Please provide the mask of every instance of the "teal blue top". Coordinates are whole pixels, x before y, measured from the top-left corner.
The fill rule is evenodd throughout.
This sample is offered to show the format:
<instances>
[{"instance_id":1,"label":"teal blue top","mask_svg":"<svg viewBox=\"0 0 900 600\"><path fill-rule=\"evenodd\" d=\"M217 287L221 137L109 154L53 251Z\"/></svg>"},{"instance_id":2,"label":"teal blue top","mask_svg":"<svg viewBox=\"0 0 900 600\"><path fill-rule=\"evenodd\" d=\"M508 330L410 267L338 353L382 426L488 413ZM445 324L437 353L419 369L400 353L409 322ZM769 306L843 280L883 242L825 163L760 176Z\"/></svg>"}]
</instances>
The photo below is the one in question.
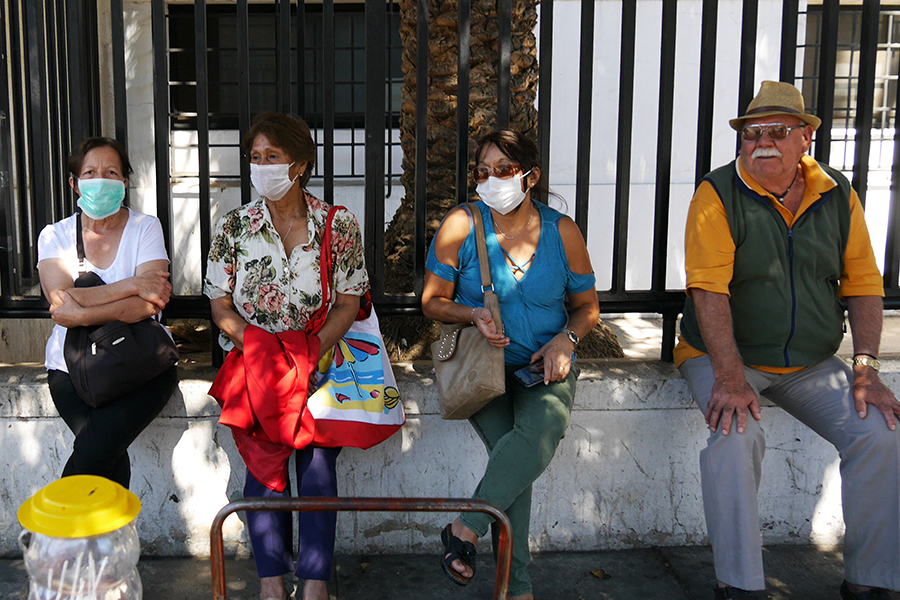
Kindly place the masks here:
<instances>
[{"instance_id":1,"label":"teal blue top","mask_svg":"<svg viewBox=\"0 0 900 600\"><path fill-rule=\"evenodd\" d=\"M568 317L564 302L567 294L577 294L595 287L595 274L575 274L569 267L557 222L565 215L540 203L535 203L541 220L540 235L536 251L525 274L520 281L516 279L505 259L504 252L495 235L486 235L486 241L494 289L498 296L506 335L510 338L510 344L505 350L505 362L513 366L530 363L531 355L566 327ZM474 226L459 249L459 269L438 262L432 241L425 267L439 277L455 284L454 301L467 306L483 307L483 297L474 230ZM482 212L486 232L494 231L490 209L479 200L476 204Z\"/></svg>"}]
</instances>

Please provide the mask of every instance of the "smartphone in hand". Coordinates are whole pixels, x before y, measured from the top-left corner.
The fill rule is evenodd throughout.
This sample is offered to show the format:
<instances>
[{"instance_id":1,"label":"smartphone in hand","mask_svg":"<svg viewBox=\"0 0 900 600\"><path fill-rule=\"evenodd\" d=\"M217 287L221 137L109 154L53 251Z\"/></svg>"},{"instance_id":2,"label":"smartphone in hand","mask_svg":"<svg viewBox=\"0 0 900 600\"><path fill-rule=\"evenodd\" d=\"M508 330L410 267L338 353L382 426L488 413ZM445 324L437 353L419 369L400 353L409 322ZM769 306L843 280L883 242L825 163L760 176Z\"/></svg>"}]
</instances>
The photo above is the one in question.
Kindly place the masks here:
<instances>
[{"instance_id":1,"label":"smartphone in hand","mask_svg":"<svg viewBox=\"0 0 900 600\"><path fill-rule=\"evenodd\" d=\"M540 360L516 371L512 374L526 387L532 387L544 381L544 368L543 360Z\"/></svg>"}]
</instances>

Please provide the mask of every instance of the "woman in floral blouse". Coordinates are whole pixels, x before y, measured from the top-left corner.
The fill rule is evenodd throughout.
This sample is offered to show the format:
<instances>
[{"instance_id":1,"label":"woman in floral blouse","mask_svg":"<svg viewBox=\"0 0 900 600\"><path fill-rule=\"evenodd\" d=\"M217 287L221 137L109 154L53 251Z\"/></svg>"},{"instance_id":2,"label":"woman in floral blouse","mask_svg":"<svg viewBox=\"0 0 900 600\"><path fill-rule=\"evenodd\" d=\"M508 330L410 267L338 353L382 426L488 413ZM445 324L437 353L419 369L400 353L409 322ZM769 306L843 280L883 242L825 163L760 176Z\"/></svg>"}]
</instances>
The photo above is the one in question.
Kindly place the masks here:
<instances>
[{"instance_id":1,"label":"woman in floral blouse","mask_svg":"<svg viewBox=\"0 0 900 600\"><path fill-rule=\"evenodd\" d=\"M317 153L307 124L297 116L268 112L257 116L243 140L251 163L251 181L261 197L226 214L218 224L209 254L205 293L210 299L213 319L221 331L220 344L226 351L243 349L244 329L251 324L272 333L303 329L323 303L320 273L320 247L329 206L305 191ZM292 570L304 581L303 600L327 600L326 583L330 575L334 543L336 516L334 512L301 512L296 566L292 558L291 512L248 511L247 519L253 551L261 581L261 600L286 600L282 576ZM359 299L369 287L359 227L353 214L340 210L333 219L332 234L334 253L334 291L327 319L319 333L320 357L349 330L359 309ZM335 465L340 448L308 447L297 452L296 465L299 496L337 496ZM244 497L282 497L290 495L290 486L279 492L264 486L247 470Z\"/></svg>"}]
</instances>

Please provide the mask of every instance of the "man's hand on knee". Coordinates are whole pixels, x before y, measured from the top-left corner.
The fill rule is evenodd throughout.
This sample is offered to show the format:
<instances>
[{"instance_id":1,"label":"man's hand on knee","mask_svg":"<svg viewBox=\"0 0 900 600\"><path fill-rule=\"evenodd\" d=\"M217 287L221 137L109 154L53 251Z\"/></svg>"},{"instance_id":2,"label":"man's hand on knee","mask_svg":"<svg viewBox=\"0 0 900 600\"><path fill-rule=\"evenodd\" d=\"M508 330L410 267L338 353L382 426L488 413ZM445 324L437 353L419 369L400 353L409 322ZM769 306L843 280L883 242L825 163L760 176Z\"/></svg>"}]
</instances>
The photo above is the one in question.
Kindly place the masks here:
<instances>
[{"instance_id":1,"label":"man's hand on knee","mask_svg":"<svg viewBox=\"0 0 900 600\"><path fill-rule=\"evenodd\" d=\"M728 435L731 429L732 422L736 420L736 428L738 433L743 433L746 427L748 411L757 420L761 419L760 405L756 394L744 378L738 379L716 379L705 415L706 423L714 433L720 425L723 435Z\"/></svg>"},{"instance_id":2,"label":"man's hand on knee","mask_svg":"<svg viewBox=\"0 0 900 600\"><path fill-rule=\"evenodd\" d=\"M860 417L865 419L869 404L874 406L884 415L888 428L892 431L896 430L897 419L900 415L900 405L889 388L881 381L876 371L868 367L854 367L854 378L852 391L855 407Z\"/></svg>"}]
</instances>

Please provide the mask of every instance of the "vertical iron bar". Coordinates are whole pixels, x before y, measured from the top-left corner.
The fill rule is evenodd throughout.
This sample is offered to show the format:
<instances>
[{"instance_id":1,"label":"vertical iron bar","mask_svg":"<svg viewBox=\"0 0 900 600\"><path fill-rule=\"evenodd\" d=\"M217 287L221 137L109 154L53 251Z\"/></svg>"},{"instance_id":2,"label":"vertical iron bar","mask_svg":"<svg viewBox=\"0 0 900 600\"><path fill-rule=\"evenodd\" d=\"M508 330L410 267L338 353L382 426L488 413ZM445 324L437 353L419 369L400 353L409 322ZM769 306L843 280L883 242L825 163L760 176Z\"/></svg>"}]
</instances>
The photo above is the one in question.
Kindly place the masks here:
<instances>
[{"instance_id":1,"label":"vertical iron bar","mask_svg":"<svg viewBox=\"0 0 900 600\"><path fill-rule=\"evenodd\" d=\"M458 41L457 114L456 184L456 196L457 204L462 204L468 201L469 177L468 160L469 142L470 55L471 11L471 0L459 0Z\"/></svg>"},{"instance_id":2,"label":"vertical iron bar","mask_svg":"<svg viewBox=\"0 0 900 600\"><path fill-rule=\"evenodd\" d=\"M699 92L699 99L695 177L695 185L699 185L703 177L710 171L711 164L715 81L717 26L717 12L718 4L717 0L703 0L701 34Z\"/></svg>"},{"instance_id":3,"label":"vertical iron bar","mask_svg":"<svg viewBox=\"0 0 900 600\"><path fill-rule=\"evenodd\" d=\"M7 51L7 28L12 21L5 1L0 0L0 239L8 238L7 231L11 224L8 218L11 213L10 208L14 200L12 192L13 187L13 171L11 162L13 131L11 113L11 105L14 101L9 92L9 84L10 74L13 70L13 59ZM8 261L12 253L7 244L3 242L0 246L0 293L0 301L5 301L8 295L6 291L10 289L7 284L8 276L11 271Z\"/></svg>"},{"instance_id":4,"label":"vertical iron bar","mask_svg":"<svg viewBox=\"0 0 900 600\"><path fill-rule=\"evenodd\" d=\"M335 21L334 0L324 0L323 5L323 96L324 130L323 134L324 140L324 200L332 205L334 201L334 148L335 98Z\"/></svg>"},{"instance_id":5,"label":"vertical iron bar","mask_svg":"<svg viewBox=\"0 0 900 600\"><path fill-rule=\"evenodd\" d=\"M660 64L659 102L657 133L657 154L652 274L651 279L651 289L656 292L664 292L666 288L668 232L670 197L674 104L675 70L675 56L677 33L677 0L663 0Z\"/></svg>"},{"instance_id":6,"label":"vertical iron bar","mask_svg":"<svg viewBox=\"0 0 900 600\"><path fill-rule=\"evenodd\" d=\"M24 84L27 79L26 73L22 72L23 58L22 24L24 17L21 12L21 6L14 3L0 3L5 5L0 26L3 30L2 39L9 35L8 42L2 48L3 60L9 70L9 76L4 72L1 77L0 89L3 93L2 102L8 102L5 113L0 120L0 133L9 132L9 137L0 141L0 145L10 144L3 149L3 161L0 170L7 178L2 190L4 202L0 208L0 215L4 219L0 223L0 235L6 243L0 244L0 254L3 260L0 269L2 275L3 305L15 292L16 257L18 253L12 243L17 230L16 207L26 202L28 192L24 184L25 176L25 164L28 160L27 149L27 109L25 101Z\"/></svg>"},{"instance_id":7,"label":"vertical iron bar","mask_svg":"<svg viewBox=\"0 0 900 600\"><path fill-rule=\"evenodd\" d=\"M78 84L84 85L85 80L85 56L82 50L85 40L82 18L82 12L77 2L66 2L67 59L66 59L70 92L68 100L68 112L71 120L69 126L69 139L65 149L70 149L74 144L89 136L85 135L84 126L90 122L88 114L88 103L89 97L83 94ZM60 203L71 194L67 192L63 192L63 197L56 201ZM113 32L113 44L117 44L115 26ZM115 2L110 6L114 14Z\"/></svg>"},{"instance_id":8,"label":"vertical iron bar","mask_svg":"<svg viewBox=\"0 0 900 600\"><path fill-rule=\"evenodd\" d=\"M553 27L553 6L554 0L540 0L540 31L538 91L538 135L539 153L541 164L541 176L545 183L550 181L551 104L552 93ZM539 198L540 202L547 203L549 198Z\"/></svg>"},{"instance_id":9,"label":"vertical iron bar","mask_svg":"<svg viewBox=\"0 0 900 600\"><path fill-rule=\"evenodd\" d=\"M98 78L99 67L98 58L97 37L94 33L96 24L96 3L67 2L66 9L67 20L69 87L72 91L69 95L69 110L71 130L70 138L73 145L79 143L84 139L100 133L99 83ZM66 208L65 213L74 205L74 199Z\"/></svg>"},{"instance_id":10,"label":"vertical iron bar","mask_svg":"<svg viewBox=\"0 0 900 600\"><path fill-rule=\"evenodd\" d=\"M383 273L384 267L385 142L385 99L384 88L386 80L385 55L385 41L386 3L382 0L366 0L365 9L366 22L365 57L365 95L366 101L365 116L365 259L368 267L374 300L379 302L383 299L384 291Z\"/></svg>"},{"instance_id":11,"label":"vertical iron bar","mask_svg":"<svg viewBox=\"0 0 900 600\"><path fill-rule=\"evenodd\" d=\"M127 101L126 86L125 45L124 28L124 11L123 0L110 0L111 25L112 59L114 92L115 128L115 138L128 149Z\"/></svg>"},{"instance_id":12,"label":"vertical iron bar","mask_svg":"<svg viewBox=\"0 0 900 600\"><path fill-rule=\"evenodd\" d=\"M394 43L394 25L395 21L394 2L391 0L387 2L388 7L388 15L386 21L386 59L387 85L385 86L386 110L384 117L386 133L386 189L385 198L390 198L393 190L393 153L394 149L393 128L393 92L394 76L393 69L395 48Z\"/></svg>"},{"instance_id":13,"label":"vertical iron bar","mask_svg":"<svg viewBox=\"0 0 900 600\"><path fill-rule=\"evenodd\" d=\"M249 162L249 157L242 143L243 137L250 128L250 96L249 92L250 82L249 49L249 17L248 0L237 0L236 31L238 54L237 58L238 66L238 78L239 98L238 117L240 134L239 139L241 191L241 204L248 204L251 200ZM217 342L213 346L218 347Z\"/></svg>"},{"instance_id":14,"label":"vertical iron bar","mask_svg":"<svg viewBox=\"0 0 900 600\"><path fill-rule=\"evenodd\" d=\"M780 81L794 84L796 77L796 63L799 15L799 0L783 0L782 17L781 51L780 70Z\"/></svg>"},{"instance_id":15,"label":"vertical iron bar","mask_svg":"<svg viewBox=\"0 0 900 600\"><path fill-rule=\"evenodd\" d=\"M508 128L510 123L510 79L511 57L512 0L498 0L497 4L498 10L499 29L498 46L499 53L498 62L498 90L497 129L503 129Z\"/></svg>"},{"instance_id":16,"label":"vertical iron bar","mask_svg":"<svg viewBox=\"0 0 900 600\"><path fill-rule=\"evenodd\" d=\"M27 243L28 233L35 228L37 223L45 224L51 222L52 216L48 211L46 199L53 198L51 183L53 170L50 165L49 128L49 109L47 99L47 74L44 69L46 43L44 35L44 16L43 5L35 2L25 2L26 72L29 79L27 97L28 104L27 115L29 130L31 163L29 188L31 195L28 202L20 206L22 227L15 234L17 238L12 246L16 251L16 273L21 274L22 250L28 247ZM20 278L16 277L14 281L16 296L20 293Z\"/></svg>"},{"instance_id":17,"label":"vertical iron bar","mask_svg":"<svg viewBox=\"0 0 900 600\"><path fill-rule=\"evenodd\" d=\"M593 68L594 22L595 4L594 0L582 0L580 24L581 36L580 42L578 114L576 160L576 188L575 192L576 202L575 221L581 231L583 237L587 238L587 230L590 189L590 153L592 118L593 84L592 80Z\"/></svg>"},{"instance_id":18,"label":"vertical iron bar","mask_svg":"<svg viewBox=\"0 0 900 600\"><path fill-rule=\"evenodd\" d=\"M756 47L758 23L758 0L743 0L741 46L741 55L739 71L738 105L735 114L742 115L754 95ZM739 152L741 143L740 136L736 136L736 152Z\"/></svg>"},{"instance_id":19,"label":"vertical iron bar","mask_svg":"<svg viewBox=\"0 0 900 600\"><path fill-rule=\"evenodd\" d=\"M306 42L305 29L305 0L297 0L297 10L295 20L295 25L297 40L297 91L296 114L302 117L306 120L305 84L306 80L305 73L305 46Z\"/></svg>"},{"instance_id":20,"label":"vertical iron bar","mask_svg":"<svg viewBox=\"0 0 900 600\"><path fill-rule=\"evenodd\" d=\"M815 157L817 161L828 163L830 158L831 134L834 109L834 98L839 19L839 0L823 0L822 5L821 34L822 43L819 70L816 110L817 115L822 121L822 125L816 130Z\"/></svg>"},{"instance_id":21,"label":"vertical iron bar","mask_svg":"<svg viewBox=\"0 0 900 600\"><path fill-rule=\"evenodd\" d=\"M350 140L349 144L350 166L350 174L354 176L358 176L356 168L357 144L357 113L358 107L356 97L356 70L355 66L356 62L356 27L350 24L349 28L349 72L351 73L348 84L350 103L349 130Z\"/></svg>"},{"instance_id":22,"label":"vertical iron bar","mask_svg":"<svg viewBox=\"0 0 900 600\"><path fill-rule=\"evenodd\" d=\"M675 66L675 55L677 36L677 0L663 0L660 64L659 103L657 133L657 156L654 225L653 251L653 261L651 275L651 288L654 292L662 294L666 290L668 234L671 186L671 172L674 108ZM670 313L664 313L661 349L661 359L671 363L675 339L675 321L678 311L670 318L666 318Z\"/></svg>"},{"instance_id":23,"label":"vertical iron bar","mask_svg":"<svg viewBox=\"0 0 900 600\"><path fill-rule=\"evenodd\" d=\"M205 281L207 264L205 258L209 250L211 241L210 206L209 108L209 88L207 42L207 21L206 0L194 0L195 66L197 119L197 138L199 193L199 214L201 253L201 281Z\"/></svg>"},{"instance_id":24,"label":"vertical iron bar","mask_svg":"<svg viewBox=\"0 0 900 600\"><path fill-rule=\"evenodd\" d=\"M613 243L612 272L613 276L612 289L613 293L624 293L626 285L628 238L628 221L630 201L633 116L635 42L636 32L636 10L637 0L623 0L622 7L620 68L618 115L614 234Z\"/></svg>"},{"instance_id":25,"label":"vertical iron bar","mask_svg":"<svg viewBox=\"0 0 900 600\"><path fill-rule=\"evenodd\" d=\"M286 113L291 111L291 21L290 15L291 7L291 0L276 0L276 86L277 94L276 105L279 112Z\"/></svg>"},{"instance_id":26,"label":"vertical iron bar","mask_svg":"<svg viewBox=\"0 0 900 600\"><path fill-rule=\"evenodd\" d=\"M62 0L49 0L43 5L45 10L43 27L45 32L44 69L46 81L47 107L46 121L47 119L46 139L48 172L47 191L51 198L61 196L65 193L62 184L64 178L62 165L66 162L63 153L65 146L63 140L66 136L62 133L68 125L66 72L66 40L59 35L65 28L65 17L60 21L58 12ZM35 242L43 224L35 221L32 226L23 231L23 249L31 249L36 247ZM33 277L35 260L23 256L19 278L22 283L26 285L29 278ZM49 208L50 202L46 199L35 198Z\"/></svg>"},{"instance_id":27,"label":"vertical iron bar","mask_svg":"<svg viewBox=\"0 0 900 600\"><path fill-rule=\"evenodd\" d=\"M419 251L415 252L415 274L414 289L417 294L424 288L424 264L426 235L425 220L427 208L427 125L428 67L429 63L428 34L429 13L428 0L417 0L417 21L416 108L415 161L415 228L414 232L415 246Z\"/></svg>"},{"instance_id":28,"label":"vertical iron bar","mask_svg":"<svg viewBox=\"0 0 900 600\"><path fill-rule=\"evenodd\" d=\"M859 64L857 84L857 96L854 144L853 186L857 192L861 203L865 207L868 183L869 159L871 148L871 135L873 123L876 68L878 45L880 0L873 0L863 3L861 29Z\"/></svg>"},{"instance_id":29,"label":"vertical iron bar","mask_svg":"<svg viewBox=\"0 0 900 600\"><path fill-rule=\"evenodd\" d=\"M888 212L888 223L884 265L884 286L886 291L897 293L900 286L900 80L894 78L893 83L897 87L895 91L893 153L891 175L890 196ZM885 91L887 95L887 86Z\"/></svg>"},{"instance_id":30,"label":"vertical iron bar","mask_svg":"<svg viewBox=\"0 0 900 600\"><path fill-rule=\"evenodd\" d=\"M168 64L166 21L167 21L165 0L151 0L153 58L155 151L157 206L157 216L160 220L167 248L171 251L174 246L172 242L172 232L169 177L170 169L169 147L170 143L169 77Z\"/></svg>"},{"instance_id":31,"label":"vertical iron bar","mask_svg":"<svg viewBox=\"0 0 900 600\"><path fill-rule=\"evenodd\" d=\"M674 354L673 352L676 340L676 328L677 318L680 311L663 311L663 328L661 344L661 360L670 363L674 361Z\"/></svg>"}]
</instances>

